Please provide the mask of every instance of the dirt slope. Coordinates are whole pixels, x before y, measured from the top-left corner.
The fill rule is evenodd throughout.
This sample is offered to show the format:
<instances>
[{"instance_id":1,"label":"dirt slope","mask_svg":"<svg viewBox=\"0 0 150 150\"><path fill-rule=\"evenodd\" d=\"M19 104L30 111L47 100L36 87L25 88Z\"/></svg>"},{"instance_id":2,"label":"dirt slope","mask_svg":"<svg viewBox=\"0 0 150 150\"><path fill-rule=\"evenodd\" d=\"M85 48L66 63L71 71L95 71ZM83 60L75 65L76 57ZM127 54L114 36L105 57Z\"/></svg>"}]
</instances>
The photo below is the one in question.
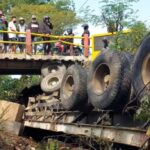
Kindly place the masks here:
<instances>
[{"instance_id":1,"label":"dirt slope","mask_svg":"<svg viewBox=\"0 0 150 150\"><path fill-rule=\"evenodd\" d=\"M2 131L0 131L0 150L33 150L37 147L37 143L32 140L32 138L28 139L23 137L18 136Z\"/></svg>"}]
</instances>

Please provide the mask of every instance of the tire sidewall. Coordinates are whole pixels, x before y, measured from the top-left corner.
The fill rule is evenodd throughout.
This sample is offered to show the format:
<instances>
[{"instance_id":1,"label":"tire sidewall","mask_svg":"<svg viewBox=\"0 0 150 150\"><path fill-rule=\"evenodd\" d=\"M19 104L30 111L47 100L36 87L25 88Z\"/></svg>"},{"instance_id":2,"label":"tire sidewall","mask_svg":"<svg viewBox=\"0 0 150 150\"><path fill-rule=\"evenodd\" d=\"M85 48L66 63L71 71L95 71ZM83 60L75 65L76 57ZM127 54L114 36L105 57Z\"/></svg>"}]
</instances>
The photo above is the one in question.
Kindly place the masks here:
<instances>
[{"instance_id":1,"label":"tire sidewall","mask_svg":"<svg viewBox=\"0 0 150 150\"><path fill-rule=\"evenodd\" d=\"M41 88L44 92L49 94L49 93L59 90L61 86L63 75L56 73L58 72L53 72L55 73L52 73L43 78L41 82ZM54 87L50 87L48 83L48 81L52 78L54 77L58 78L59 81L58 82Z\"/></svg>"},{"instance_id":2,"label":"tire sidewall","mask_svg":"<svg viewBox=\"0 0 150 150\"><path fill-rule=\"evenodd\" d=\"M70 110L81 110L83 108L87 101L87 78L85 74L84 78L85 76L84 81L81 81L81 79L83 75L83 73L86 73L85 70L78 65L71 65L73 66L69 67L66 73L63 78L61 89L60 91L61 101L65 109ZM74 86L73 91L70 97L66 98L66 97L64 93L64 87L66 82L65 82L67 77L70 77L68 76L72 76L74 82ZM82 93L80 87L81 88L85 89L83 90L82 90L83 92Z\"/></svg>"},{"instance_id":3,"label":"tire sidewall","mask_svg":"<svg viewBox=\"0 0 150 150\"><path fill-rule=\"evenodd\" d=\"M112 52L108 51L110 52L105 52L98 56L91 66L88 78L88 92L89 100L94 106L102 109L106 109L109 108L109 107L114 100L117 95L119 89L119 85L121 84L119 79L120 79L119 75L121 74L121 62L117 53ZM111 80L109 87L101 94L99 94L95 93L94 88L93 90L92 79L94 74L94 70L101 64L106 64L108 66L110 70Z\"/></svg>"},{"instance_id":4,"label":"tire sidewall","mask_svg":"<svg viewBox=\"0 0 150 150\"><path fill-rule=\"evenodd\" d=\"M44 77L50 74L50 73L54 73L52 72L51 72L54 67L54 71L56 67L56 72L61 73L65 74L64 73L66 72L66 68L65 65L57 63L56 64L54 63L46 62L48 63L44 63L41 68L41 73L43 77Z\"/></svg>"},{"instance_id":5,"label":"tire sidewall","mask_svg":"<svg viewBox=\"0 0 150 150\"><path fill-rule=\"evenodd\" d=\"M150 55L150 36L149 36L145 38L139 48L134 60L133 67L133 74L132 81L134 82L132 82L135 93L140 95L139 99L146 94L148 94L147 90L146 89L141 92L141 91L145 86L144 82L143 81L141 71L142 73L142 68L144 61L144 60L149 53Z\"/></svg>"}]
</instances>

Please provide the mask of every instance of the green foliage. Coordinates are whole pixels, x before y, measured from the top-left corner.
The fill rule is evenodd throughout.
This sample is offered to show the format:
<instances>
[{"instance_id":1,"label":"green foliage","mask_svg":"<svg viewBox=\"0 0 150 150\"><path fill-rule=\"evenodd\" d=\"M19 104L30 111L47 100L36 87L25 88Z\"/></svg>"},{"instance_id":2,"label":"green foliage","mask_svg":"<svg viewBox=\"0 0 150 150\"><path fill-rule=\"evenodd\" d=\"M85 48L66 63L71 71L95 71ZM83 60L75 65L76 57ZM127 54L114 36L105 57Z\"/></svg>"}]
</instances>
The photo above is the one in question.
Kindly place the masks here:
<instances>
[{"instance_id":1,"label":"green foliage","mask_svg":"<svg viewBox=\"0 0 150 150\"><path fill-rule=\"evenodd\" d=\"M136 52L142 40L145 36L146 35L148 34L148 30L146 26L143 22L136 22L131 26L130 30L132 31L126 34L121 33L123 32L118 32L116 36L113 37L112 42L110 45L110 49L116 50L129 52L134 53Z\"/></svg>"},{"instance_id":2,"label":"green foliage","mask_svg":"<svg viewBox=\"0 0 150 150\"><path fill-rule=\"evenodd\" d=\"M146 95L148 96L144 96L141 101L141 106L140 107L137 111L135 118L142 121L150 121L150 108L149 110L150 106L150 95Z\"/></svg>"},{"instance_id":3,"label":"green foliage","mask_svg":"<svg viewBox=\"0 0 150 150\"><path fill-rule=\"evenodd\" d=\"M6 14L12 7L22 4L39 4L43 1L39 0L31 0L33 1L29 0L1 0L2 2L0 4L0 9L4 11Z\"/></svg>"},{"instance_id":4,"label":"green foliage","mask_svg":"<svg viewBox=\"0 0 150 150\"><path fill-rule=\"evenodd\" d=\"M22 16L23 17L26 19L26 22L30 22L31 21L31 17L32 15L36 15L38 19L39 23L40 22L43 20L43 16L48 15L49 15L54 26L53 33L54 34L62 34L65 28L67 28L69 26L73 26L79 23L80 21L81 20L76 17L76 13L74 11L70 10L59 10L56 6L48 4L36 5L31 5L21 4L23 5L16 6L12 8L11 14L15 15L18 18Z\"/></svg>"},{"instance_id":5,"label":"green foliage","mask_svg":"<svg viewBox=\"0 0 150 150\"><path fill-rule=\"evenodd\" d=\"M132 7L134 3L140 1L138 0L100 0L99 2L101 7L100 8L100 15L95 15L93 10L90 9L90 6L88 6L81 12L85 14L84 18L96 25L102 25L106 27L108 32L112 32L112 33L117 31L117 33L116 35L112 37L112 39L109 44L110 49L113 50L124 51L134 53L136 52L141 42L145 35L147 35L149 31L145 24L145 23L138 21L135 20L136 11L132 9ZM132 31L131 32L127 34L123 34L123 32L122 31L126 29L130 29ZM87 13L87 12L89 12L88 16Z\"/></svg>"},{"instance_id":6,"label":"green foliage","mask_svg":"<svg viewBox=\"0 0 150 150\"><path fill-rule=\"evenodd\" d=\"M0 4L0 10L3 10L4 12L8 12L7 11L10 7L10 5L9 0L1 0L2 2Z\"/></svg>"},{"instance_id":7,"label":"green foliage","mask_svg":"<svg viewBox=\"0 0 150 150\"><path fill-rule=\"evenodd\" d=\"M48 0L50 1L42 0L1 0L3 1L0 5L0 9L2 9L7 16L8 20L12 15L14 15L18 18L23 16L28 24L31 20L31 16L34 15L36 15L38 19L39 23L40 22L42 21L44 16L48 14L51 18L51 22L53 23L54 27L53 33L56 34L62 34L64 30L68 27L71 27L77 25L79 22L80 24L81 19L77 17L75 10L75 5L73 1L74 0Z\"/></svg>"},{"instance_id":8,"label":"green foliage","mask_svg":"<svg viewBox=\"0 0 150 150\"><path fill-rule=\"evenodd\" d=\"M75 4L73 0L50 0L49 4L53 4L58 10L75 10Z\"/></svg>"},{"instance_id":9,"label":"green foliage","mask_svg":"<svg viewBox=\"0 0 150 150\"><path fill-rule=\"evenodd\" d=\"M50 139L48 139L47 143L46 141L42 142L40 146L38 146L40 147L36 149L39 150L56 150L60 148L59 143L58 141Z\"/></svg>"},{"instance_id":10,"label":"green foliage","mask_svg":"<svg viewBox=\"0 0 150 150\"><path fill-rule=\"evenodd\" d=\"M35 149L38 150L62 150L60 149L65 150L70 150L73 148L69 147L72 145L69 146L68 144L61 142L57 140L51 139L46 140L48 141L44 141ZM81 150L83 149L81 148L77 148Z\"/></svg>"},{"instance_id":11,"label":"green foliage","mask_svg":"<svg viewBox=\"0 0 150 150\"><path fill-rule=\"evenodd\" d=\"M39 76L28 76L24 75L19 79L12 79L11 76L4 75L6 76L0 76L0 100L9 100L13 101L17 98L19 93L26 87L29 87L35 84L39 84L40 80Z\"/></svg>"},{"instance_id":12,"label":"green foliage","mask_svg":"<svg viewBox=\"0 0 150 150\"><path fill-rule=\"evenodd\" d=\"M137 0L100 0L100 2L99 2L101 6L100 9L101 15L92 15L91 18L92 19L94 24L99 24L103 25L107 27L108 32L120 31L123 30L124 27L126 27L133 22L134 19L132 18L136 18L134 16L135 12L132 8L132 5L133 3L139 1Z\"/></svg>"}]
</instances>

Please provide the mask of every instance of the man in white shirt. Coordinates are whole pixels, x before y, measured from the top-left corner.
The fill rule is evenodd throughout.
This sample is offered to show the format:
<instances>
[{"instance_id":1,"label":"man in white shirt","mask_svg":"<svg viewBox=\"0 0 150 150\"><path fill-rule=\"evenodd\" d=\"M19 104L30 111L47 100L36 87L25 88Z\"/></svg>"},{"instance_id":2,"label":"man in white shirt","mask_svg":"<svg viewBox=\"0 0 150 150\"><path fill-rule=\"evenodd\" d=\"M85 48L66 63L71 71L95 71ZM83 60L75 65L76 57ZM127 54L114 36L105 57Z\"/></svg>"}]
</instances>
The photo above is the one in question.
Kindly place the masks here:
<instances>
[{"instance_id":1,"label":"man in white shirt","mask_svg":"<svg viewBox=\"0 0 150 150\"><path fill-rule=\"evenodd\" d=\"M12 18L11 22L8 23L8 31L11 32L16 32L17 31L16 24L17 21L15 16L12 16ZM9 40L12 41L16 41L17 39L17 35L13 33L9 33L8 36L9 36ZM10 48L12 51L12 52L16 53L16 44L10 44Z\"/></svg>"}]
</instances>

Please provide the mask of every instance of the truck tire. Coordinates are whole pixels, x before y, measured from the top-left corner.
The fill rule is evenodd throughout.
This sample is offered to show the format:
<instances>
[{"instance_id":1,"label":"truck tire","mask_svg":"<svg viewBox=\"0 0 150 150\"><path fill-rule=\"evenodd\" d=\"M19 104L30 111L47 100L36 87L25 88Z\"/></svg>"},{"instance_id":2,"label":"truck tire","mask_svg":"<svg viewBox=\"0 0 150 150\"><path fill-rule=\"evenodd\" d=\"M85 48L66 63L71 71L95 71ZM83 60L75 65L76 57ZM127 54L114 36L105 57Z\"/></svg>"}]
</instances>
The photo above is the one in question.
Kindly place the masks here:
<instances>
[{"instance_id":1,"label":"truck tire","mask_svg":"<svg viewBox=\"0 0 150 150\"><path fill-rule=\"evenodd\" d=\"M130 68L132 68L133 63L134 59L134 55L130 53L126 52L122 52L122 56L123 54L125 58L126 56L126 58L130 64Z\"/></svg>"},{"instance_id":2,"label":"truck tire","mask_svg":"<svg viewBox=\"0 0 150 150\"><path fill-rule=\"evenodd\" d=\"M123 52L125 53L121 53L121 61L123 65L123 77L122 84L120 90L123 92L120 95L121 98L119 99L122 99L124 103L123 105L123 109L124 107L130 100L132 92L131 90L132 88L132 68L134 57L135 56L129 53Z\"/></svg>"},{"instance_id":3,"label":"truck tire","mask_svg":"<svg viewBox=\"0 0 150 150\"><path fill-rule=\"evenodd\" d=\"M123 52L123 54L128 60L130 64L130 73L128 75L130 76L130 80L132 80L133 71L132 67L133 69L134 55L126 52ZM132 81L131 82L131 89L130 96L130 100L131 102L134 98L135 99L135 96L136 98L135 92L133 88ZM135 101L135 102L136 102L137 101Z\"/></svg>"},{"instance_id":4,"label":"truck tire","mask_svg":"<svg viewBox=\"0 0 150 150\"><path fill-rule=\"evenodd\" d=\"M56 73L58 72L54 72L52 73L51 73L42 79L41 84L41 88L43 91L44 92L48 94L53 92L59 90L62 82L63 75L61 74Z\"/></svg>"},{"instance_id":5,"label":"truck tire","mask_svg":"<svg viewBox=\"0 0 150 150\"><path fill-rule=\"evenodd\" d=\"M133 86L136 96L137 94L139 98L138 97L139 102L143 96L149 94L150 92L150 83L149 85L150 79L150 36L147 36L142 42L135 56L133 66L133 84L132 82Z\"/></svg>"},{"instance_id":6,"label":"truck tire","mask_svg":"<svg viewBox=\"0 0 150 150\"><path fill-rule=\"evenodd\" d=\"M63 107L68 110L85 110L84 107L86 105L87 101L87 75L85 70L79 65L76 64L71 66L67 69L66 75L65 73L62 83L62 85L60 91L60 96Z\"/></svg>"},{"instance_id":7,"label":"truck tire","mask_svg":"<svg viewBox=\"0 0 150 150\"><path fill-rule=\"evenodd\" d=\"M88 94L89 100L94 107L105 110L109 109L117 111L121 111L129 99L130 94L131 78L129 74L130 70L130 67L128 59L122 54L116 52L108 51L106 52L102 52L96 59L93 63L90 69L88 79Z\"/></svg>"},{"instance_id":8,"label":"truck tire","mask_svg":"<svg viewBox=\"0 0 150 150\"><path fill-rule=\"evenodd\" d=\"M54 64L47 62L48 63L44 63L41 68L41 73L43 77L44 75L44 77L51 73L55 72L57 72L55 71L60 72L64 74L66 72L66 68L65 65L61 64Z\"/></svg>"}]
</instances>

